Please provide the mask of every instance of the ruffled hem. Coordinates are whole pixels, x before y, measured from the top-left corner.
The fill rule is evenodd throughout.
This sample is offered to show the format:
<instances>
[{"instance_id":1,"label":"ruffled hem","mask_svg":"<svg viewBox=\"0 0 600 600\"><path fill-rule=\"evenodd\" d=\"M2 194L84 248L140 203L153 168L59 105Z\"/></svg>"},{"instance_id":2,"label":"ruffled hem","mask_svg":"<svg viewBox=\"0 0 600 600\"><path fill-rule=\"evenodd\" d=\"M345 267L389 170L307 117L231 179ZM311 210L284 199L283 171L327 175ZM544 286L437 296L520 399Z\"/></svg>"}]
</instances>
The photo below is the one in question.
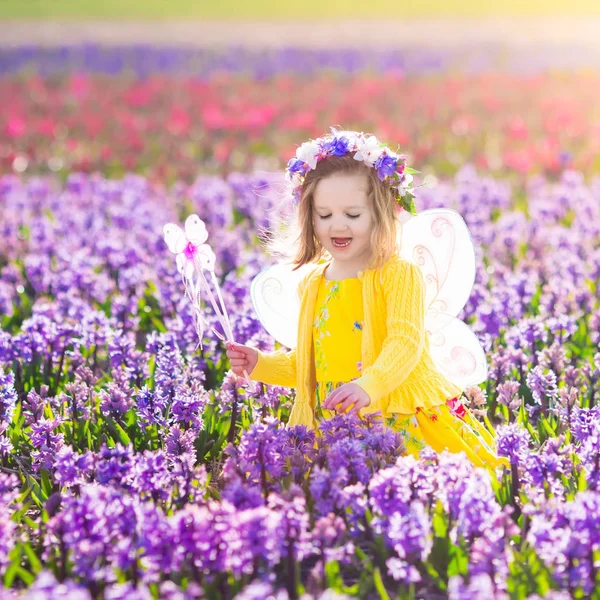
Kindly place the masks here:
<instances>
[{"instance_id":1,"label":"ruffled hem","mask_svg":"<svg viewBox=\"0 0 600 600\"><path fill-rule=\"evenodd\" d=\"M386 407L385 413L414 414L418 408L425 410L438 406L446 404L447 400L461 395L463 391L460 387L453 384L444 377L433 372L428 376L418 380L405 382L388 396L388 403L383 398L381 404Z\"/></svg>"},{"instance_id":2,"label":"ruffled hem","mask_svg":"<svg viewBox=\"0 0 600 600\"><path fill-rule=\"evenodd\" d=\"M304 425L309 429L315 429L316 424L314 418L314 413L313 409L308 402L295 402L290 413L287 425L289 426L300 425Z\"/></svg>"}]
</instances>

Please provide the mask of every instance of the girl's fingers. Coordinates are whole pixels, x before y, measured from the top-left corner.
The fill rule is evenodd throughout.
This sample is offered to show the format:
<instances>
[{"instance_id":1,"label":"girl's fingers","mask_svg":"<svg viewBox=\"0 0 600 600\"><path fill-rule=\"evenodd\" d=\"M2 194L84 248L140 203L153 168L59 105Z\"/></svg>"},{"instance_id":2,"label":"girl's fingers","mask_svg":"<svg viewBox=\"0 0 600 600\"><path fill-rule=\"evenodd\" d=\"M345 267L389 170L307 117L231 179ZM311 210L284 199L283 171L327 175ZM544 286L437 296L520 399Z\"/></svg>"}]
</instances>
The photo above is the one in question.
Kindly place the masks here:
<instances>
[{"instance_id":1,"label":"girl's fingers","mask_svg":"<svg viewBox=\"0 0 600 600\"><path fill-rule=\"evenodd\" d=\"M335 399L337 395L339 388L335 390L328 396L327 396L323 403L323 408L330 409L331 409L335 402Z\"/></svg>"},{"instance_id":2,"label":"girl's fingers","mask_svg":"<svg viewBox=\"0 0 600 600\"><path fill-rule=\"evenodd\" d=\"M346 412L347 409L358 401L356 397L354 395L350 395L339 407L339 412Z\"/></svg>"},{"instance_id":3,"label":"girl's fingers","mask_svg":"<svg viewBox=\"0 0 600 600\"><path fill-rule=\"evenodd\" d=\"M344 388L344 385L332 392L328 398L326 398L324 404L323 402L323 407L327 409L333 409L338 403L346 398L351 392Z\"/></svg>"},{"instance_id":4,"label":"girl's fingers","mask_svg":"<svg viewBox=\"0 0 600 600\"><path fill-rule=\"evenodd\" d=\"M357 401L353 408L350 410L348 414L358 414L358 411L362 408L368 405L363 401Z\"/></svg>"},{"instance_id":5,"label":"girl's fingers","mask_svg":"<svg viewBox=\"0 0 600 600\"><path fill-rule=\"evenodd\" d=\"M227 350L226 354L230 358L244 358L248 357L251 353L251 351L245 347L241 346L234 349Z\"/></svg>"}]
</instances>

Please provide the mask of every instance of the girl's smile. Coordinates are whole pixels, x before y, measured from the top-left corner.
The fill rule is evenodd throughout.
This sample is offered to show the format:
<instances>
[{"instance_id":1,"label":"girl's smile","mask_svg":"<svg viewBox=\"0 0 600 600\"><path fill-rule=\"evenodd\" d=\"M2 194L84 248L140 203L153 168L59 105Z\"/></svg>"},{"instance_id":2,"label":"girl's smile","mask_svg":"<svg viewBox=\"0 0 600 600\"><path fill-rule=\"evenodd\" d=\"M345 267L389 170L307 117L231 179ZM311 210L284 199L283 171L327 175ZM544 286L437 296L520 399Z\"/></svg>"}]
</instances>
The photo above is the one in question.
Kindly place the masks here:
<instances>
[{"instance_id":1,"label":"girl's smile","mask_svg":"<svg viewBox=\"0 0 600 600\"><path fill-rule=\"evenodd\" d=\"M332 242L335 247L339 249L343 249L349 247L350 244L352 240L352 238L332 238Z\"/></svg>"}]
</instances>

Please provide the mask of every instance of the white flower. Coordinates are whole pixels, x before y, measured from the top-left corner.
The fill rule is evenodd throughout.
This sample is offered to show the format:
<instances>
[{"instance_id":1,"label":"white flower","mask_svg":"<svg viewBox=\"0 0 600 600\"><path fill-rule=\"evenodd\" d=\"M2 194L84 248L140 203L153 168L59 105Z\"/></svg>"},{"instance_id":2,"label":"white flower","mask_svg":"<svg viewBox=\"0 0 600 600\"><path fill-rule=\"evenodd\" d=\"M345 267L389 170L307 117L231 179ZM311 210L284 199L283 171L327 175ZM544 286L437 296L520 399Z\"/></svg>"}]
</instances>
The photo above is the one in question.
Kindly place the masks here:
<instances>
[{"instance_id":1,"label":"white flower","mask_svg":"<svg viewBox=\"0 0 600 600\"><path fill-rule=\"evenodd\" d=\"M381 155L385 152L385 148L382 148L378 139L374 136L370 136L364 140L357 140L358 152L355 154L354 159L364 161L368 166L373 167Z\"/></svg>"},{"instance_id":2,"label":"white flower","mask_svg":"<svg viewBox=\"0 0 600 600\"><path fill-rule=\"evenodd\" d=\"M296 153L296 157L309 165L311 169L315 169L317 164L317 157L319 153L320 149L318 143L314 141L309 141L304 143L297 149Z\"/></svg>"},{"instance_id":3,"label":"white flower","mask_svg":"<svg viewBox=\"0 0 600 600\"><path fill-rule=\"evenodd\" d=\"M349 140L348 147L348 151L356 150L359 144L360 136L359 132L343 130L338 131L333 127L331 126L332 138L339 138L344 137Z\"/></svg>"},{"instance_id":4,"label":"white flower","mask_svg":"<svg viewBox=\"0 0 600 600\"><path fill-rule=\"evenodd\" d=\"M401 184L404 188L408 188L411 184L413 182L413 178L412 174L408 173L404 173Z\"/></svg>"}]
</instances>

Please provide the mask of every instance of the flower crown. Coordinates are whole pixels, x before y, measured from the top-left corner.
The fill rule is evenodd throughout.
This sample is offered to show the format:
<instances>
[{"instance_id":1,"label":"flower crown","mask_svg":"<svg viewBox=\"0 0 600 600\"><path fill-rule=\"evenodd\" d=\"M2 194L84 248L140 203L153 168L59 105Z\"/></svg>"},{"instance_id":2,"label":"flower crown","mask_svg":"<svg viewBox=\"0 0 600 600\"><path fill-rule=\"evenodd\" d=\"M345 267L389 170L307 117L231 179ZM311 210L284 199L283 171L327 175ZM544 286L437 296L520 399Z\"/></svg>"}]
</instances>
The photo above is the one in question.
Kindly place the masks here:
<instances>
[{"instance_id":1,"label":"flower crown","mask_svg":"<svg viewBox=\"0 0 600 600\"><path fill-rule=\"evenodd\" d=\"M286 168L286 178L291 184L293 201L295 205L299 204L301 196L301 189L308 171L315 169L319 161L331 156L341 156L354 153L354 159L362 161L369 166L376 169L378 177L381 181L388 179L395 199L399 206L414 215L418 214L414 205L413 184L413 174L421 172L416 170L406 167L406 157L400 156L381 143L375 136L352 131L336 131L332 126L331 133L314 140L303 143L296 151L296 156L289 161Z\"/></svg>"}]
</instances>

